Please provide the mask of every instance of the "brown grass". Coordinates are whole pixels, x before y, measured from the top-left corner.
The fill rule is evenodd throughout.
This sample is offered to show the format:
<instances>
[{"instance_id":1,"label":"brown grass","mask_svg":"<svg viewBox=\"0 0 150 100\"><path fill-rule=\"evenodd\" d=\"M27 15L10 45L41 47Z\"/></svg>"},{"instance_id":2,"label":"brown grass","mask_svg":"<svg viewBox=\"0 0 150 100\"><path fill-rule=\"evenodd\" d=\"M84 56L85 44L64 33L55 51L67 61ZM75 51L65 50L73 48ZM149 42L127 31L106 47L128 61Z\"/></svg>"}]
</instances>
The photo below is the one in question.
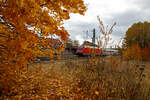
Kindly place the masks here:
<instances>
[{"instance_id":1,"label":"brown grass","mask_svg":"<svg viewBox=\"0 0 150 100\"><path fill-rule=\"evenodd\" d=\"M34 100L34 99L38 100L42 99L44 100L46 99L51 100L55 99L56 100L149 100L150 96L150 79L149 81L150 75L149 76L150 68L150 63L146 62L132 61L123 61L118 57L108 57L104 58L96 57L91 57L87 59L80 59L64 61L55 61L51 63L43 64L37 64L30 66L27 72L25 72L20 80L20 83L15 86L13 86L11 91L9 94L5 95L6 94L1 95L1 99L6 99L6 98L10 99L14 98L15 99Z\"/></svg>"}]
</instances>

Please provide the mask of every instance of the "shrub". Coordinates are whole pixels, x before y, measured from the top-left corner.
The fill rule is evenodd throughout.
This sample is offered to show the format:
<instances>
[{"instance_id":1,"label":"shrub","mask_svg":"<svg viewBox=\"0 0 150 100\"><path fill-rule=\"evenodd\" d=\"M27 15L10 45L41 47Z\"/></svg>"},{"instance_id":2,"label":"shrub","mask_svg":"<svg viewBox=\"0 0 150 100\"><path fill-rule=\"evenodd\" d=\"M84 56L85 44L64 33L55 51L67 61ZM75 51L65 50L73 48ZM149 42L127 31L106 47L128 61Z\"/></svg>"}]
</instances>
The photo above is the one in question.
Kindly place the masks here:
<instances>
[{"instance_id":1,"label":"shrub","mask_svg":"<svg viewBox=\"0 0 150 100\"><path fill-rule=\"evenodd\" d=\"M141 60L142 58L142 51L139 45L137 44L135 45L134 45L130 47L129 47L126 49L125 50L123 53L123 58L129 60L133 59L136 60Z\"/></svg>"}]
</instances>

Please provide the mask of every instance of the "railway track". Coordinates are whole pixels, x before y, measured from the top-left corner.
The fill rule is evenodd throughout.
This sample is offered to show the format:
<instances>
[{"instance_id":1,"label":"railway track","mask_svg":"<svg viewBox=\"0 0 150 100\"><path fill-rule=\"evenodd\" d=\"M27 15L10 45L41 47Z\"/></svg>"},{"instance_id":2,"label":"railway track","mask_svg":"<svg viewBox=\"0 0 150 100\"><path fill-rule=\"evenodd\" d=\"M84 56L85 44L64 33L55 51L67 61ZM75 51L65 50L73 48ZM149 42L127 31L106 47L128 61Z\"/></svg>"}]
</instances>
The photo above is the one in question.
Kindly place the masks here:
<instances>
[{"instance_id":1,"label":"railway track","mask_svg":"<svg viewBox=\"0 0 150 100\"><path fill-rule=\"evenodd\" d=\"M33 62L38 63L44 63L57 62L62 62L70 60L80 60L89 58L86 56L80 56L72 54L66 54L68 55L63 55L62 54L61 59L57 59L57 56L53 57L55 58L51 60L49 56L45 56L37 57L35 61Z\"/></svg>"}]
</instances>

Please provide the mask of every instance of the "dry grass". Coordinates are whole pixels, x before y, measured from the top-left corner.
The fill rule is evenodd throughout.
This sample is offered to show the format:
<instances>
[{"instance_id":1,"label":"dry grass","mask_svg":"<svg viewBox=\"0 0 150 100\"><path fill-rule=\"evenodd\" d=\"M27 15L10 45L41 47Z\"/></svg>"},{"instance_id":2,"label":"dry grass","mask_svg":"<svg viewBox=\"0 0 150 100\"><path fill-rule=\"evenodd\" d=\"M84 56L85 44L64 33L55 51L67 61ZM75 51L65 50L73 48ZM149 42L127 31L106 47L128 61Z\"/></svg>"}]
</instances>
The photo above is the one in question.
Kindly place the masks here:
<instances>
[{"instance_id":1,"label":"dry grass","mask_svg":"<svg viewBox=\"0 0 150 100\"><path fill-rule=\"evenodd\" d=\"M20 84L13 87L13 92L9 95L1 96L1 99L7 99L5 98L12 99L12 98L16 99L35 100L33 99L39 100L41 99L46 100L44 99L55 100L143 100L149 100L150 96L150 79L149 81L150 75L149 76L150 68L150 63L146 62L132 61L121 61L119 57L109 57L105 58L93 57L89 57L91 58L80 60L71 60L65 61L55 62L48 64L36 64L32 66L30 66L28 71L24 73L24 78L22 78Z\"/></svg>"}]
</instances>

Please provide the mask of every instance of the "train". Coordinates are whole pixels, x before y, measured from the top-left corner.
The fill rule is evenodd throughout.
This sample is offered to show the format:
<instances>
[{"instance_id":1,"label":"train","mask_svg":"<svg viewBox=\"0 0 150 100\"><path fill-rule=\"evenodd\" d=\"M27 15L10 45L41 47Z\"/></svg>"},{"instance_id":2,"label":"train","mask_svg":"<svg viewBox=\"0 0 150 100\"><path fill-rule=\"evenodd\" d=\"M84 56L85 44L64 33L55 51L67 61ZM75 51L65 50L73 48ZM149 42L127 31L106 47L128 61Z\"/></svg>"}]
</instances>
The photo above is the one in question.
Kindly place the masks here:
<instances>
[{"instance_id":1,"label":"train","mask_svg":"<svg viewBox=\"0 0 150 100\"><path fill-rule=\"evenodd\" d=\"M97 45L87 41L85 41L81 46L77 48L76 53L77 55L82 56L88 56L94 54L94 55L107 56L115 56L119 55L118 52L117 48L113 48L99 49Z\"/></svg>"},{"instance_id":2,"label":"train","mask_svg":"<svg viewBox=\"0 0 150 100\"><path fill-rule=\"evenodd\" d=\"M102 51L101 52L101 48L100 50L97 45L87 41L85 41L81 46L77 48L76 53L77 55L82 56L88 56L93 54L96 55L100 55Z\"/></svg>"}]
</instances>

